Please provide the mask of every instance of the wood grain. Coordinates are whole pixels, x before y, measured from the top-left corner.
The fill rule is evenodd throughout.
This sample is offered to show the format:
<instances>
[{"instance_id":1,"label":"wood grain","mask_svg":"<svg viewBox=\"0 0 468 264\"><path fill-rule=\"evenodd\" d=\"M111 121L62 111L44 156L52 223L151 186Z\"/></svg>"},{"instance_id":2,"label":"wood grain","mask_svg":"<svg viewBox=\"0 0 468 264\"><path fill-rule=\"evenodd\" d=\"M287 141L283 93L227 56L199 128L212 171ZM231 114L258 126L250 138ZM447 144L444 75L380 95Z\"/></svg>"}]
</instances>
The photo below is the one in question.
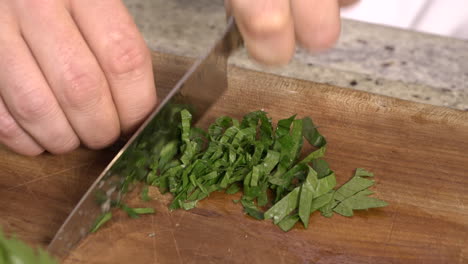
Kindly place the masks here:
<instances>
[{"instance_id":1,"label":"wood grain","mask_svg":"<svg viewBox=\"0 0 468 264\"><path fill-rule=\"evenodd\" d=\"M216 193L200 203L198 208L191 211L167 211L168 195L162 196L152 189L151 196L156 198L148 204L158 209L157 215L131 219L122 214L117 214L115 221L89 237L72 253L65 263L254 263L378 263L468 263L468 113L450 109L409 102L376 95L231 67L229 73L229 91L198 124L203 127L219 115L230 115L240 118L249 111L264 109L276 120L295 114L312 117L328 140L329 146L326 157L341 184L350 177L357 166L369 169L376 174L376 195L391 204L386 208L360 212L350 219L335 215L331 220L314 213L309 229L305 230L299 226L288 233L283 232L268 221L258 221L243 215L241 206L232 202L237 196ZM44 155L36 158L24 158L0 149L0 223L7 232L14 232L32 244L45 246L78 199L110 159L113 151L91 151L82 149L65 156ZM175 83L190 63L190 59L154 53L157 85L162 94ZM135 198L130 201L131 206L148 206Z\"/></svg>"}]
</instances>

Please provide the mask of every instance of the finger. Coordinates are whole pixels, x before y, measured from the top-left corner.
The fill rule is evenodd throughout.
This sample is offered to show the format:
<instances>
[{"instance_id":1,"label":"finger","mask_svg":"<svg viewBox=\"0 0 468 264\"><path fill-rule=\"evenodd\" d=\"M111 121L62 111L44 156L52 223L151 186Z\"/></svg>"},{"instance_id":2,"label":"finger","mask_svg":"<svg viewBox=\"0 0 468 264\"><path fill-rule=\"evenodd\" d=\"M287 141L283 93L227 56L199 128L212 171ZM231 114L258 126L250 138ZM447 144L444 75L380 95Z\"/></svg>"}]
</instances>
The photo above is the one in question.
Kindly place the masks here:
<instances>
[{"instance_id":1,"label":"finger","mask_svg":"<svg viewBox=\"0 0 468 264\"><path fill-rule=\"evenodd\" d=\"M0 97L0 143L6 146L12 150L22 155L35 156L40 154L45 150L35 142L16 122L12 116L11 116L2 99Z\"/></svg>"},{"instance_id":2,"label":"finger","mask_svg":"<svg viewBox=\"0 0 468 264\"><path fill-rule=\"evenodd\" d=\"M0 70L0 96L9 111L2 109L3 123L3 138L2 142L22 153L37 153L39 149L37 145L25 132L32 136L39 145L53 153L61 153L69 151L79 146L79 141L63 113L23 39L21 37L18 27L11 23L2 23L0 29ZM14 123L10 118L10 113L16 121ZM13 140L7 144L5 140ZM22 127L25 131L21 130L18 125Z\"/></svg>"},{"instance_id":3,"label":"finger","mask_svg":"<svg viewBox=\"0 0 468 264\"><path fill-rule=\"evenodd\" d=\"M290 10L289 0L258 0L254 1L248 0L230 0L230 9L235 17L239 29L243 36L246 48L251 56L258 61L267 64L275 65L276 64L286 64L292 57L295 50L295 46L294 25Z\"/></svg>"},{"instance_id":4,"label":"finger","mask_svg":"<svg viewBox=\"0 0 468 264\"><path fill-rule=\"evenodd\" d=\"M340 32L340 17L338 1L336 0L329 0L325 1L321 0L291 0L292 10L294 21L296 37L302 46L313 52L318 52L330 48L338 39Z\"/></svg>"},{"instance_id":5,"label":"finger","mask_svg":"<svg viewBox=\"0 0 468 264\"><path fill-rule=\"evenodd\" d=\"M114 141L120 133L120 127L117 114L106 79L96 59L84 40L70 15L64 6L62 0L49 0L46 5L41 1L17 1L16 11L19 15L20 27L24 36L58 101L75 131L83 143L92 148L99 148L107 146ZM29 10L34 10L33 14Z\"/></svg>"},{"instance_id":6,"label":"finger","mask_svg":"<svg viewBox=\"0 0 468 264\"><path fill-rule=\"evenodd\" d=\"M111 0L71 0L71 11L74 18L98 60L108 80L119 115L123 131L130 131L140 124L156 105L156 94L150 53L142 37L128 12L121 1Z\"/></svg>"}]
</instances>

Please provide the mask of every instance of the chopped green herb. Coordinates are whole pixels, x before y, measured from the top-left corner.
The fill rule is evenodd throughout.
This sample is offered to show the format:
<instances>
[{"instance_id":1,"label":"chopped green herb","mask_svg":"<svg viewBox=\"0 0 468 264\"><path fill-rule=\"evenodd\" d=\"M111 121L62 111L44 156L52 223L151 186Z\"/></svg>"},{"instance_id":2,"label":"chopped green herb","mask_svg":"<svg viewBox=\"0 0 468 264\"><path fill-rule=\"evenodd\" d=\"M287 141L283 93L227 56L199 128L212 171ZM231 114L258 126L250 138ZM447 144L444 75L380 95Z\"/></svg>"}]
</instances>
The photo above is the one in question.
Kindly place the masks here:
<instances>
[{"instance_id":1,"label":"chopped green herb","mask_svg":"<svg viewBox=\"0 0 468 264\"><path fill-rule=\"evenodd\" d=\"M147 214L153 214L155 213L155 209L151 208L133 208L134 212L138 214L138 215Z\"/></svg>"},{"instance_id":2,"label":"chopped green herb","mask_svg":"<svg viewBox=\"0 0 468 264\"><path fill-rule=\"evenodd\" d=\"M149 186L145 185L142 190L141 195L141 200L146 201L152 200L151 199L148 194L149 190Z\"/></svg>"},{"instance_id":3,"label":"chopped green herb","mask_svg":"<svg viewBox=\"0 0 468 264\"><path fill-rule=\"evenodd\" d=\"M299 216L301 220L306 228L308 227L309 219L311 212L311 207L313 199L313 198L315 194L314 181L316 184L317 180L317 174L313 169L309 167L309 172L307 177L304 183L302 184L300 193L299 206Z\"/></svg>"},{"instance_id":4,"label":"chopped green herb","mask_svg":"<svg viewBox=\"0 0 468 264\"><path fill-rule=\"evenodd\" d=\"M226 191L227 194L233 194L237 193L240 189L240 186L237 184L232 184Z\"/></svg>"},{"instance_id":5,"label":"chopped green herb","mask_svg":"<svg viewBox=\"0 0 468 264\"><path fill-rule=\"evenodd\" d=\"M107 212L107 213L102 214L95 222L93 226L90 231L92 233L96 232L99 229L107 222L112 219L112 214L111 212Z\"/></svg>"},{"instance_id":6,"label":"chopped green herb","mask_svg":"<svg viewBox=\"0 0 468 264\"><path fill-rule=\"evenodd\" d=\"M283 220L278 223L278 225L282 230L286 232L293 228L295 224L299 221L300 217L297 215L292 215L285 217Z\"/></svg>"},{"instance_id":7,"label":"chopped green herb","mask_svg":"<svg viewBox=\"0 0 468 264\"><path fill-rule=\"evenodd\" d=\"M195 208L200 200L207 198L212 192L223 191L228 194L235 194L242 190L242 198L233 202L241 202L244 212L256 219L271 219L284 231L290 230L300 220L307 229L311 214L319 210L324 217L330 217L335 213L352 217L353 211L386 206L386 202L368 196L374 193L369 189L375 182L369 179L373 174L363 169L357 169L354 177L337 189L335 173L324 159L328 143L309 117L298 119L295 115L278 121L276 129L265 111L257 111L249 113L240 121L227 116L222 116L209 126L207 131L192 126L192 114L188 109L174 107L164 112L168 120L178 120L179 124L166 124L167 129L154 129L154 134L150 130L144 141L140 142L131 154L127 154L117 166L124 175L128 175L121 189L127 191L130 184L140 181L159 188L162 193L170 192L174 198L168 208L189 210ZM130 208L120 203L121 208L131 217L154 212L151 208ZM308 153L302 153L305 139L314 149ZM141 192L141 200L149 201L147 185Z\"/></svg>"},{"instance_id":8,"label":"chopped green herb","mask_svg":"<svg viewBox=\"0 0 468 264\"><path fill-rule=\"evenodd\" d=\"M268 210L268 211L265 212L265 219L268 219L273 218L274 223L276 224L282 220L286 216L296 209L298 204L298 199L300 188L301 187L296 187L295 189L285 196Z\"/></svg>"}]
</instances>

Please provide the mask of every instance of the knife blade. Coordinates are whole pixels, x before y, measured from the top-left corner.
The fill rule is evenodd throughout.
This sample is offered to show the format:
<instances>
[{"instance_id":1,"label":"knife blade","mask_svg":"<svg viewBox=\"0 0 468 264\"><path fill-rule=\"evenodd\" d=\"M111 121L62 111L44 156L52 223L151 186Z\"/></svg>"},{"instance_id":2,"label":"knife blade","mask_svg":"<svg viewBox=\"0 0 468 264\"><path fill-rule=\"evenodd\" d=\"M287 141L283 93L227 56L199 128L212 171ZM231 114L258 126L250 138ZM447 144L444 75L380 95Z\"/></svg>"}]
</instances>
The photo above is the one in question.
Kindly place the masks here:
<instances>
[{"instance_id":1,"label":"knife blade","mask_svg":"<svg viewBox=\"0 0 468 264\"><path fill-rule=\"evenodd\" d=\"M194 121L200 118L223 93L227 88L227 62L230 54L242 45L242 39L235 23L234 18L230 16L225 30L221 36L209 50L197 60L176 84L169 93L122 148L90 187L72 211L55 235L48 247L48 251L59 259L64 258L89 232L98 217L104 213L109 212L113 204L120 202L124 198L123 191L129 187L128 176L137 177L145 171L144 165L139 164L139 160L147 159L153 155L157 155L163 144L171 140L178 125L177 112L181 107L190 108Z\"/></svg>"}]
</instances>

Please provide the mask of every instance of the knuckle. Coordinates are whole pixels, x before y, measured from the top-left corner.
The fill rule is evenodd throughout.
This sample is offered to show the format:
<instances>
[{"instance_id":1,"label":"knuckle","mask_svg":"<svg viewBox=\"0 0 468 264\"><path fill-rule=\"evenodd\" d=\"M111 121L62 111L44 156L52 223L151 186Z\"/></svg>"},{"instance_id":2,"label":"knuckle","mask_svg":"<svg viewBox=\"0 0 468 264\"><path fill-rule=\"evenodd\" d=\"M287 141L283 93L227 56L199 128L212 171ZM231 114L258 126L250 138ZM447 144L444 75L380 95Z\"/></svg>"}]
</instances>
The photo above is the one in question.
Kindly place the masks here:
<instances>
[{"instance_id":1,"label":"knuckle","mask_svg":"<svg viewBox=\"0 0 468 264\"><path fill-rule=\"evenodd\" d=\"M107 70L113 75L117 77L127 77L138 78L142 76L146 65L148 65L149 56L149 52L145 45L142 44L136 37L129 33L116 33L114 34L110 34L108 42L108 53Z\"/></svg>"},{"instance_id":2,"label":"knuckle","mask_svg":"<svg viewBox=\"0 0 468 264\"><path fill-rule=\"evenodd\" d=\"M26 121L36 121L41 119L50 114L54 109L54 105L52 101L39 89L29 89L18 96L13 103L13 107L12 112L14 112L19 119Z\"/></svg>"},{"instance_id":3,"label":"knuckle","mask_svg":"<svg viewBox=\"0 0 468 264\"><path fill-rule=\"evenodd\" d=\"M0 112L0 137L6 139L12 139L17 137L21 135L22 131L20 127L16 124L15 120L5 111L4 112Z\"/></svg>"},{"instance_id":4,"label":"knuckle","mask_svg":"<svg viewBox=\"0 0 468 264\"><path fill-rule=\"evenodd\" d=\"M94 74L84 70L75 70L69 69L64 75L65 82L64 93L64 99L67 104L71 107L76 108L82 108L95 105L100 101L104 84L103 78L100 78L98 74Z\"/></svg>"},{"instance_id":5,"label":"knuckle","mask_svg":"<svg viewBox=\"0 0 468 264\"><path fill-rule=\"evenodd\" d=\"M289 26L290 21L290 17L289 13L284 10L275 10L277 11L265 12L252 16L250 20L246 23L245 27L248 32L255 35L268 35L277 33L282 31Z\"/></svg>"}]
</instances>

